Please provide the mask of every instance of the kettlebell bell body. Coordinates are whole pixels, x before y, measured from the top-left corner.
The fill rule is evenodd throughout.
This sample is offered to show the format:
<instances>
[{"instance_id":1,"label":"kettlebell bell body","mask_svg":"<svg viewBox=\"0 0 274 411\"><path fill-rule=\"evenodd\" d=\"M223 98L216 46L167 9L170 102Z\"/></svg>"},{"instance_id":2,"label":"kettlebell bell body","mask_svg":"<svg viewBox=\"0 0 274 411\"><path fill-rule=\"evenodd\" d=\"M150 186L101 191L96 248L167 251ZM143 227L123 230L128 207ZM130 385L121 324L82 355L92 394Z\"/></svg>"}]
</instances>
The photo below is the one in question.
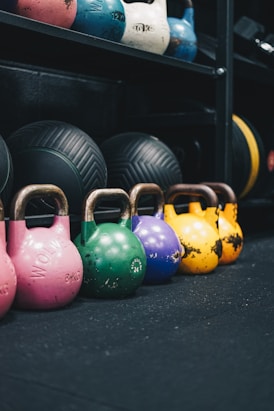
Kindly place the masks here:
<instances>
[{"instance_id":1,"label":"kettlebell bell body","mask_svg":"<svg viewBox=\"0 0 274 411\"><path fill-rule=\"evenodd\" d=\"M77 8L77 0L17 0L14 11L16 14L35 20L45 23L57 26L64 28L70 28L72 25L76 16Z\"/></svg>"},{"instance_id":2,"label":"kettlebell bell body","mask_svg":"<svg viewBox=\"0 0 274 411\"><path fill-rule=\"evenodd\" d=\"M17 279L16 275L15 268L7 252L6 247L6 227L4 219L4 210L2 200L0 200L0 319L4 317L11 307L13 303L15 297L17 284Z\"/></svg>"},{"instance_id":3,"label":"kettlebell bell body","mask_svg":"<svg viewBox=\"0 0 274 411\"><path fill-rule=\"evenodd\" d=\"M76 17L72 26L71 29L88 34L114 41L119 42L124 34L125 26L125 14L123 5L120 0L77 0L77 10Z\"/></svg>"},{"instance_id":4,"label":"kettlebell bell body","mask_svg":"<svg viewBox=\"0 0 274 411\"><path fill-rule=\"evenodd\" d=\"M224 204L223 207L219 206L219 218L218 225L220 238L222 242L222 254L219 260L220 265L233 263L237 260L243 248L243 240L244 238L242 229L237 220L238 212L238 206L236 196L232 188L228 185L222 182L203 182L215 191L221 197ZM199 203L194 202L189 204L189 211L201 215L203 212Z\"/></svg>"},{"instance_id":5,"label":"kettlebell bell body","mask_svg":"<svg viewBox=\"0 0 274 411\"><path fill-rule=\"evenodd\" d=\"M126 0L121 0L125 10L126 24L125 30L120 42L131 47L158 54L163 54L168 46L170 38L170 32L167 20L167 11L166 0L154 0L150 2L141 1L131 2L126 2Z\"/></svg>"},{"instance_id":6,"label":"kettlebell bell body","mask_svg":"<svg viewBox=\"0 0 274 411\"><path fill-rule=\"evenodd\" d=\"M164 219L176 232L185 251L177 273L190 274L205 274L213 271L217 266L222 253L222 243L219 236L218 227L218 218L219 214L218 205L218 198L212 189L205 185L199 184L179 184L169 187L166 193L166 203L164 207ZM188 212L177 214L174 202L178 197L183 195L201 197L206 201L207 206L204 215L198 215Z\"/></svg>"},{"instance_id":7,"label":"kettlebell bell body","mask_svg":"<svg viewBox=\"0 0 274 411\"><path fill-rule=\"evenodd\" d=\"M15 299L15 303L18 308L43 310L60 308L72 302L79 292L83 277L83 264L77 249L70 238L70 224L68 212L68 203L64 193L58 186L49 184L29 185L24 187L14 195L11 206L7 249L16 270L18 284ZM57 212L50 227L27 227L25 219L25 209L28 201L37 196L51 197L56 203Z\"/></svg>"},{"instance_id":8,"label":"kettlebell bell body","mask_svg":"<svg viewBox=\"0 0 274 411\"><path fill-rule=\"evenodd\" d=\"M109 188L92 190L87 196L83 204L83 212L81 226L81 231L74 240L74 242L82 258L84 270L84 276L81 290L81 294L87 297L110 298L123 298L134 294L138 287L142 285L144 279L146 268L146 255L142 244L132 231L130 203L128 194L123 189ZM94 211L96 206L102 198L106 201L111 200L121 204L121 214L118 222L104 222L96 224L94 216Z\"/></svg>"},{"instance_id":9,"label":"kettlebell bell body","mask_svg":"<svg viewBox=\"0 0 274 411\"><path fill-rule=\"evenodd\" d=\"M138 183L130 189L129 196L131 205L132 221L132 232L139 238L143 245L146 253L147 265L144 281L145 284L155 284L164 283L170 280L177 271L183 254L183 250L177 235L173 229L164 220L164 195L162 189L157 184L151 183ZM155 206L152 215L138 215L138 208L139 200L144 195L151 195L155 201Z\"/></svg>"},{"instance_id":10,"label":"kettlebell bell body","mask_svg":"<svg viewBox=\"0 0 274 411\"><path fill-rule=\"evenodd\" d=\"M191 0L185 0L186 5L183 16L182 18L170 17L167 18L170 30L170 39L169 44L166 50L165 55L167 55L191 62L194 60L197 54L197 38L196 34L194 30L194 9Z\"/></svg>"}]
</instances>

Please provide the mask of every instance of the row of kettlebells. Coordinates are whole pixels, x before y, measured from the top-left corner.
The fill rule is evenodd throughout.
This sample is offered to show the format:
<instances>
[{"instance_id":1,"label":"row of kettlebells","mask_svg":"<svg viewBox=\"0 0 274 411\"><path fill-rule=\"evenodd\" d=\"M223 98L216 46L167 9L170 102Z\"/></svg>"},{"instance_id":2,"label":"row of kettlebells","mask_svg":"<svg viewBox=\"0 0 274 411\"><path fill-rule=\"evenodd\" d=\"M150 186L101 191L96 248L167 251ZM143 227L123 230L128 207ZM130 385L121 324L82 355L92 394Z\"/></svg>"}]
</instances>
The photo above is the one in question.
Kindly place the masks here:
<instances>
[{"instance_id":1,"label":"row of kettlebells","mask_svg":"<svg viewBox=\"0 0 274 411\"><path fill-rule=\"evenodd\" d=\"M50 184L34 184L25 186L16 193L12 200L8 226L4 220L4 209L1 203L0 226L1 266L0 285L0 318L4 316L13 304L20 309L35 309L44 310L60 308L72 302L79 293L86 297L109 298L122 298L132 295L143 284L162 284L168 282L176 274L205 274L214 271L218 264L229 264L235 262L243 249L243 234L237 219L237 203L233 190L226 183L209 183L199 184L177 184L169 187L165 196L159 185L152 183L139 183L133 186L129 193L119 188L102 188L92 190L85 198L82 209L81 231L71 240L69 209L67 198L64 193L58 186ZM43 198L50 197L57 206L51 226L29 227L26 218L26 207L29 201L38 197ZM95 211L102 200L119 203L119 216L116 222L106 222L96 223ZM140 213L139 203L140 197L149 195L154 201L154 210L150 213ZM190 198L187 212L177 213L177 201L182 195ZM222 207L218 193L222 199Z\"/></svg>"},{"instance_id":2,"label":"row of kettlebells","mask_svg":"<svg viewBox=\"0 0 274 411\"><path fill-rule=\"evenodd\" d=\"M194 28L194 8L191 0L184 0L184 12L182 18L171 17L167 16L167 0L141 0L137 1L125 0L4 0L1 9L32 19L106 39L124 44L128 46L158 54L163 54L189 61L194 61L197 51L197 39Z\"/></svg>"}]
</instances>

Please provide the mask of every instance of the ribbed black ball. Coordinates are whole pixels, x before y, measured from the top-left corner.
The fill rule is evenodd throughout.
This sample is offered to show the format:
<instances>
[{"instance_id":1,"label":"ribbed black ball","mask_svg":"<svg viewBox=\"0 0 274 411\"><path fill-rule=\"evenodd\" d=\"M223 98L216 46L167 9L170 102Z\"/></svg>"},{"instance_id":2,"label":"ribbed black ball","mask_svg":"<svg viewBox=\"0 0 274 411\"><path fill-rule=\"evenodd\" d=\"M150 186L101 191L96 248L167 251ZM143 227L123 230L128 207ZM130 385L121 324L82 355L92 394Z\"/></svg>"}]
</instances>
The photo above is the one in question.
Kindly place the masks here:
<instances>
[{"instance_id":1,"label":"ribbed black ball","mask_svg":"<svg viewBox=\"0 0 274 411\"><path fill-rule=\"evenodd\" d=\"M105 161L100 148L92 137L76 126L62 121L50 120L42 120L36 122L30 123L18 129L8 137L7 142L13 161L14 167L14 193L22 187L28 184L37 184L50 183L59 186L64 192L68 200L70 213L80 214L84 197L89 191L93 189L106 187L107 181L107 169ZM43 203L45 209L42 211L42 200L37 207L37 213L46 212L49 204ZM48 211L52 211L49 206Z\"/></svg>"},{"instance_id":2,"label":"ribbed black ball","mask_svg":"<svg viewBox=\"0 0 274 411\"><path fill-rule=\"evenodd\" d=\"M128 192L132 186L138 183L155 183L159 185L164 192L172 184L182 183L182 175L180 165L175 155L165 143L156 137L146 133L136 132L125 132L113 136L103 142L100 146L106 162L108 171L108 187L118 187L122 188Z\"/></svg>"},{"instance_id":3,"label":"ribbed black ball","mask_svg":"<svg viewBox=\"0 0 274 411\"><path fill-rule=\"evenodd\" d=\"M14 173L13 172L13 164L11 155L8 147L4 139L0 134L0 197L2 201L4 208L6 207L9 201L12 194L13 182ZM6 214L6 208L3 213Z\"/></svg>"}]
</instances>

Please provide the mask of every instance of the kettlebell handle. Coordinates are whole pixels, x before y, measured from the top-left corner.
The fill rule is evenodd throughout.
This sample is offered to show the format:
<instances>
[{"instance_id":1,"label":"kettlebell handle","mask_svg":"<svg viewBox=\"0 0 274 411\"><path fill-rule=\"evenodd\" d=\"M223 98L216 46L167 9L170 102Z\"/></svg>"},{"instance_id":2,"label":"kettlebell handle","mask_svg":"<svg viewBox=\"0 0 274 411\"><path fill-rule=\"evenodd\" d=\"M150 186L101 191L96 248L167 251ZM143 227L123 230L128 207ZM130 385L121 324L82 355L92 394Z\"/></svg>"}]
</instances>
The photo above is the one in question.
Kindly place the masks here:
<instances>
[{"instance_id":1,"label":"kettlebell handle","mask_svg":"<svg viewBox=\"0 0 274 411\"><path fill-rule=\"evenodd\" d=\"M68 201L63 191L58 186L51 184L30 184L20 189L15 195L12 200L10 209L10 220L20 221L25 219L25 212L27 203L32 199L36 197L43 197L50 196L55 202L57 207L57 211L56 215L61 216L67 216L69 211Z\"/></svg>"},{"instance_id":2,"label":"kettlebell handle","mask_svg":"<svg viewBox=\"0 0 274 411\"><path fill-rule=\"evenodd\" d=\"M138 183L132 187L129 193L132 217L138 215L138 205L140 197L145 194L154 196L155 203L154 206L154 214L160 215L163 214L165 201L164 194L160 186L154 183Z\"/></svg>"},{"instance_id":3,"label":"kettlebell handle","mask_svg":"<svg viewBox=\"0 0 274 411\"><path fill-rule=\"evenodd\" d=\"M83 208L82 217L85 222L91 221L95 221L94 214L95 208L99 201L103 198L111 197L114 200L118 200L121 205L120 219L125 220L130 220L131 216L131 213L129 197L125 190L118 188L103 188L99 189L95 189L88 193L85 199L83 204Z\"/></svg>"},{"instance_id":4,"label":"kettlebell handle","mask_svg":"<svg viewBox=\"0 0 274 411\"><path fill-rule=\"evenodd\" d=\"M208 186L204 184L196 184L178 183L180 184L175 184L169 187L166 192L165 200L167 204L173 203L176 198L182 195L185 195L193 197L201 197L205 200L208 207L218 207L218 198L216 194L213 189Z\"/></svg>"},{"instance_id":5,"label":"kettlebell handle","mask_svg":"<svg viewBox=\"0 0 274 411\"><path fill-rule=\"evenodd\" d=\"M192 0L183 0L184 6L184 8L193 8L193 4Z\"/></svg>"},{"instance_id":6,"label":"kettlebell handle","mask_svg":"<svg viewBox=\"0 0 274 411\"><path fill-rule=\"evenodd\" d=\"M208 186L213 189L215 193L220 194L222 195L225 202L228 203L234 204L238 202L237 201L236 195L232 188L227 184L223 182L203 182L200 184L204 184Z\"/></svg>"}]
</instances>

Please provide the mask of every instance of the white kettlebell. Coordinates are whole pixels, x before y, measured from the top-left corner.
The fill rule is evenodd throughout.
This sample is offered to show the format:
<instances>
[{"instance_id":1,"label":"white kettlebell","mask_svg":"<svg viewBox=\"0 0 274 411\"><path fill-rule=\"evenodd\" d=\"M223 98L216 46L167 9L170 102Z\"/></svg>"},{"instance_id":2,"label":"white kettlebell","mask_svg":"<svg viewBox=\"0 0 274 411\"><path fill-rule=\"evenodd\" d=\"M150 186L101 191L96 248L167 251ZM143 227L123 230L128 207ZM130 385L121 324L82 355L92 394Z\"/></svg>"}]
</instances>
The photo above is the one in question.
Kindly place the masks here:
<instances>
[{"instance_id":1,"label":"white kettlebell","mask_svg":"<svg viewBox=\"0 0 274 411\"><path fill-rule=\"evenodd\" d=\"M121 39L121 43L139 49L159 54L163 54L168 46L170 38L170 31L167 19L167 9L166 0L148 0L148 2L140 1L129 2L129 0L121 0L124 7L126 20L126 25L124 33Z\"/></svg>"}]
</instances>

